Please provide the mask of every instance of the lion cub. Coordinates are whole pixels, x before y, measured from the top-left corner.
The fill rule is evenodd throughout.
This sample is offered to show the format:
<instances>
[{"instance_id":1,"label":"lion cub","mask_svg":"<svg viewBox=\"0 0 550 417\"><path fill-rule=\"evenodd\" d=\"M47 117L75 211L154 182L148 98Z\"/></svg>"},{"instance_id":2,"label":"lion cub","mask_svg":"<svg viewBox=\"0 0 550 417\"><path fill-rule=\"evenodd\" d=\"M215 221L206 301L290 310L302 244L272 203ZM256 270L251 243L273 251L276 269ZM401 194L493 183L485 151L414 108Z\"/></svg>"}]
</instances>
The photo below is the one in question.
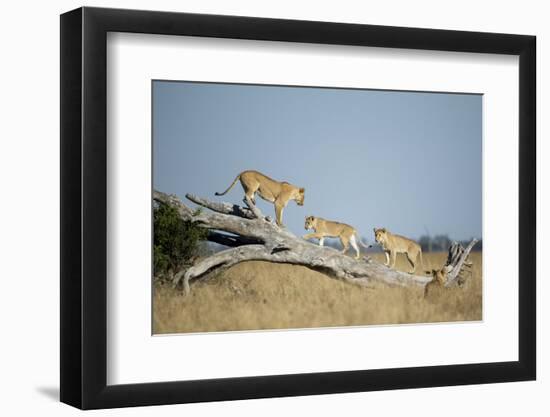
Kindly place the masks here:
<instances>
[{"instance_id":1,"label":"lion cub","mask_svg":"<svg viewBox=\"0 0 550 417\"><path fill-rule=\"evenodd\" d=\"M215 195L219 196L224 195L240 180L242 186L245 192L245 196L244 200L247 204L251 203L255 205L255 194L257 193L264 200L274 203L275 207L277 225L282 226L283 211L290 200L294 200L298 205L303 206L304 202L305 189L293 185L287 182L280 182L272 179L257 171L250 170L239 173L230 186L222 193L216 192Z\"/></svg>"},{"instance_id":2,"label":"lion cub","mask_svg":"<svg viewBox=\"0 0 550 417\"><path fill-rule=\"evenodd\" d=\"M433 277L431 281L426 284L424 288L424 297L426 297L433 287L444 287L447 281L447 276L448 274L447 269L445 266L439 270L432 269L431 273Z\"/></svg>"},{"instance_id":3,"label":"lion cub","mask_svg":"<svg viewBox=\"0 0 550 417\"><path fill-rule=\"evenodd\" d=\"M382 247L386 256L386 261L385 265L391 268L395 266L396 257L397 253L404 253L412 267L411 274L416 271L416 261L419 256L420 258L420 262L423 266L421 246L412 240L402 236L391 233L384 228L380 228L378 229L374 228L375 239Z\"/></svg>"},{"instance_id":4,"label":"lion cub","mask_svg":"<svg viewBox=\"0 0 550 417\"><path fill-rule=\"evenodd\" d=\"M314 230L315 232L303 236L304 239L308 239L315 238L319 239L319 245L323 247L325 237L338 237L343 245L343 249L342 253L346 253L350 244L356 251L356 259L360 259L360 251L357 245L357 242L365 248L370 247L363 244L360 239L356 229L349 225L342 223L326 220L320 217L308 216L305 220L305 230Z\"/></svg>"}]
</instances>

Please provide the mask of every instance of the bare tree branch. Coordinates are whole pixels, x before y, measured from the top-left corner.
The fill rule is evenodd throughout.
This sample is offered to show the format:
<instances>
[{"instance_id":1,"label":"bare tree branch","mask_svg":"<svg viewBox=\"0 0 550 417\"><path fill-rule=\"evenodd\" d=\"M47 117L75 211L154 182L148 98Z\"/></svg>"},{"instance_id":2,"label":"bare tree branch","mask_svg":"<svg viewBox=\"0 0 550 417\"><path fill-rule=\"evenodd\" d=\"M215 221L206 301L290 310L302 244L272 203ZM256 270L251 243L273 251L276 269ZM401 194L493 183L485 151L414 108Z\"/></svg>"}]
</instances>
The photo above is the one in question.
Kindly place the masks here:
<instances>
[{"instance_id":1,"label":"bare tree branch","mask_svg":"<svg viewBox=\"0 0 550 417\"><path fill-rule=\"evenodd\" d=\"M250 219L257 218L254 214L250 209L241 207L237 205L223 202L212 202L200 197L196 196L192 194L186 194L186 198L193 202L206 208L208 208L216 212L224 214L228 214Z\"/></svg>"},{"instance_id":2,"label":"bare tree branch","mask_svg":"<svg viewBox=\"0 0 550 417\"><path fill-rule=\"evenodd\" d=\"M472 249L478 241L477 239L473 239L466 248L456 242L453 243L449 249L449 253L445 267L447 271L447 280L444 287L451 287L460 285L459 278L464 266L468 264L467 259Z\"/></svg>"}]
</instances>

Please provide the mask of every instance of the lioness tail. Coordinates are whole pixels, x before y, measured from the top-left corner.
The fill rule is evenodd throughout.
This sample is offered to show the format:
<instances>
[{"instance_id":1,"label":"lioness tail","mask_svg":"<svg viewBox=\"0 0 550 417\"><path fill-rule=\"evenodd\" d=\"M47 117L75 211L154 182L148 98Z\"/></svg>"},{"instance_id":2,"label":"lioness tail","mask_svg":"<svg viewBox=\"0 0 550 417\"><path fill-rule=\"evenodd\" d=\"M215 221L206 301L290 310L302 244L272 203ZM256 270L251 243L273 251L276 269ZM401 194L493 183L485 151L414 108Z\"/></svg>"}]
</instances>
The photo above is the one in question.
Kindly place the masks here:
<instances>
[{"instance_id":1,"label":"lioness tail","mask_svg":"<svg viewBox=\"0 0 550 417\"><path fill-rule=\"evenodd\" d=\"M357 238L359 245L366 249L370 248L373 246L371 245L367 245L363 243L360 236L358 232L356 230L355 234Z\"/></svg>"},{"instance_id":2,"label":"lioness tail","mask_svg":"<svg viewBox=\"0 0 550 417\"><path fill-rule=\"evenodd\" d=\"M230 190L236 183L240 178L240 175L242 174L238 174L234 180L228 188L223 192L222 193L216 192L215 193L216 196L220 196L224 195L228 192L230 191Z\"/></svg>"}]
</instances>

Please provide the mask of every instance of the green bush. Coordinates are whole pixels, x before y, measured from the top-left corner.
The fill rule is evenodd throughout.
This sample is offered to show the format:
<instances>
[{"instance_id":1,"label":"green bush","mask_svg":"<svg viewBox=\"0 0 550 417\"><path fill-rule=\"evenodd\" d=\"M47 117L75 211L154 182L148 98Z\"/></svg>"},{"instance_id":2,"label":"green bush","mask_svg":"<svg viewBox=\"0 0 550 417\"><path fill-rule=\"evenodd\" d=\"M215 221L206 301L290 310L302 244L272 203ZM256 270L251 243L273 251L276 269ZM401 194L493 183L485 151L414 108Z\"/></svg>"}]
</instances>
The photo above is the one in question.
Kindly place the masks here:
<instances>
[{"instance_id":1,"label":"green bush","mask_svg":"<svg viewBox=\"0 0 550 417\"><path fill-rule=\"evenodd\" d=\"M170 275L190 265L194 256L196 255L200 241L206 238L207 231L192 222L182 220L177 211L174 207L164 204L159 204L154 207L153 219L154 227L153 256L154 254L154 273L155 277Z\"/></svg>"}]
</instances>

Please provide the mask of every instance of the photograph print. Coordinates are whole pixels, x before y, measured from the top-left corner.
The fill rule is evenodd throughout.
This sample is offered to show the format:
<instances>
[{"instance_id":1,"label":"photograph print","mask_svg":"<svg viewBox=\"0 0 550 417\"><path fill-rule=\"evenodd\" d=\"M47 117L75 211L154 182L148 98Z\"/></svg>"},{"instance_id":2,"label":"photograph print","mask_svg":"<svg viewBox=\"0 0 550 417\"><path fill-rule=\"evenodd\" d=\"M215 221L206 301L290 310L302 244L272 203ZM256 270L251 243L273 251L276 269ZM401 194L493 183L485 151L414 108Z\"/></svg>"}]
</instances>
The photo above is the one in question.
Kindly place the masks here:
<instances>
[{"instance_id":1,"label":"photograph print","mask_svg":"<svg viewBox=\"0 0 550 417\"><path fill-rule=\"evenodd\" d=\"M173 80L152 80L152 118L153 166L152 312L153 334L195 333L482 321L482 94L202 82Z\"/></svg>"}]
</instances>

